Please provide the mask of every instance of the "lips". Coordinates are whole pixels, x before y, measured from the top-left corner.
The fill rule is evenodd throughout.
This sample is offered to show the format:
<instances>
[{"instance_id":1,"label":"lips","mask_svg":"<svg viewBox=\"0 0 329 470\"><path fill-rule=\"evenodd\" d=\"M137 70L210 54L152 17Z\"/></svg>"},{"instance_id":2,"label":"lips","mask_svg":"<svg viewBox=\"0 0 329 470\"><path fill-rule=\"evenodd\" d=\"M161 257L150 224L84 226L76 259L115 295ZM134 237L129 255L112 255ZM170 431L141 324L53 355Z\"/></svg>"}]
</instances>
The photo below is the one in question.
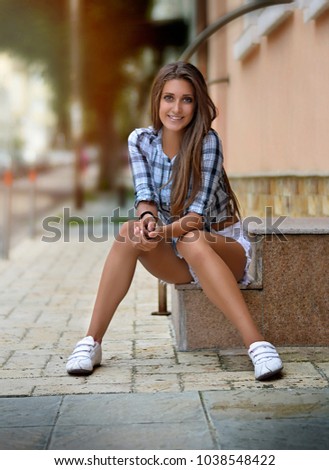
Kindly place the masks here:
<instances>
[{"instance_id":1,"label":"lips","mask_svg":"<svg viewBox=\"0 0 329 470\"><path fill-rule=\"evenodd\" d=\"M168 115L169 119L173 120L174 121L179 121L183 119L183 117L176 116L170 115Z\"/></svg>"}]
</instances>

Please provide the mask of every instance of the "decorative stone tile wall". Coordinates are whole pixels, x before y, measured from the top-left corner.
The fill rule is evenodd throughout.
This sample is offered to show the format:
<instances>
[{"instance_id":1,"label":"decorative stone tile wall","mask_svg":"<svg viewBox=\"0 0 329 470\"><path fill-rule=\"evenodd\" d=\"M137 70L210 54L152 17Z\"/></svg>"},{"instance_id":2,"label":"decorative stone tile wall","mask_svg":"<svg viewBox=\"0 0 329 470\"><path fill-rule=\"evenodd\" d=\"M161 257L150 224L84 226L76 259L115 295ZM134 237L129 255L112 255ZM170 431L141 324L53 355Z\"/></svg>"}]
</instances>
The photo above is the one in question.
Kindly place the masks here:
<instances>
[{"instance_id":1,"label":"decorative stone tile wall","mask_svg":"<svg viewBox=\"0 0 329 470\"><path fill-rule=\"evenodd\" d=\"M243 177L229 176L232 187L238 197L242 210L243 216L256 215L254 216L264 217L266 211L265 207L271 207L273 216L287 215L293 217L325 217L329 216L329 176L265 176Z\"/></svg>"}]
</instances>

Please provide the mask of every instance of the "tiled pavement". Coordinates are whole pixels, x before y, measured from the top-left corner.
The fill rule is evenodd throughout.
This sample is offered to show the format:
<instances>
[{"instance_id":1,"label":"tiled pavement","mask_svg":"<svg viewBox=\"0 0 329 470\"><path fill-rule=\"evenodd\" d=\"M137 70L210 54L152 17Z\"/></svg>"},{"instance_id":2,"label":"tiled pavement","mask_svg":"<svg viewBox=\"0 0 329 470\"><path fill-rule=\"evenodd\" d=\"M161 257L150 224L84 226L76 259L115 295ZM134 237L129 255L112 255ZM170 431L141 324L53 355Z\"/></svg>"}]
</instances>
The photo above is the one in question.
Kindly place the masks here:
<instances>
[{"instance_id":1,"label":"tiled pavement","mask_svg":"<svg viewBox=\"0 0 329 470\"><path fill-rule=\"evenodd\" d=\"M78 242L78 229L71 229L69 242L47 243L38 239L26 241L12 251L10 261L0 261L1 370L0 383L0 448L53 449L229 449L295 449L329 449L329 347L279 348L285 365L282 378L263 383L254 380L251 364L244 350L180 352L176 349L170 317L150 315L157 309L157 282L139 265L132 287L119 309L103 342L103 364L88 378L68 376L65 371L66 359L76 341L83 336L88 324L103 263L112 239L97 244L85 234L83 242ZM88 215L97 214L105 208L97 202L87 206Z\"/></svg>"}]
</instances>

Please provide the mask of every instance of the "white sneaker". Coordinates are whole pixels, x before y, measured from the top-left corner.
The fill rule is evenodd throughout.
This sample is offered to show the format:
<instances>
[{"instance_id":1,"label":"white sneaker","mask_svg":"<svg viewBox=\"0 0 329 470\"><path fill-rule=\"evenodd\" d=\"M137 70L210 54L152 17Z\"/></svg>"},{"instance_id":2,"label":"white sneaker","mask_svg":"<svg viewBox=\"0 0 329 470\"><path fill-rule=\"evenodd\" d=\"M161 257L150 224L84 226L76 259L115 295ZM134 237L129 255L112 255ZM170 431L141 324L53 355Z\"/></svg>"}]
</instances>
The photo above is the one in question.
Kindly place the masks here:
<instances>
[{"instance_id":1,"label":"white sneaker","mask_svg":"<svg viewBox=\"0 0 329 470\"><path fill-rule=\"evenodd\" d=\"M69 357L66 365L66 369L69 374L76 375L87 375L91 374L96 366L100 365L102 357L101 345L97 342L90 336L88 336L79 341L76 345L72 353Z\"/></svg>"},{"instance_id":2,"label":"white sneaker","mask_svg":"<svg viewBox=\"0 0 329 470\"><path fill-rule=\"evenodd\" d=\"M264 341L259 341L251 344L248 352L249 356L253 363L255 370L255 376L256 380L264 380L276 375L283 369L283 365L278 353L277 352L275 347L271 343Z\"/></svg>"}]
</instances>

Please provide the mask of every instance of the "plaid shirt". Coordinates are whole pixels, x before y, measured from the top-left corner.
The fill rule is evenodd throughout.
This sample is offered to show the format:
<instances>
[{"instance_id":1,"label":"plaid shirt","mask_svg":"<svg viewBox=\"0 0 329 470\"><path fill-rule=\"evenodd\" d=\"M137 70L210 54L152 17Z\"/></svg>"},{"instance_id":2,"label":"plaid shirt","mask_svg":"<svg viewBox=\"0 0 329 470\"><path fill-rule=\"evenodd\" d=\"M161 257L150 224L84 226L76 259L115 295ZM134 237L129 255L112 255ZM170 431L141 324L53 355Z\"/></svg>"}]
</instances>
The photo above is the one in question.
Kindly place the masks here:
<instances>
[{"instance_id":1,"label":"plaid shirt","mask_svg":"<svg viewBox=\"0 0 329 470\"><path fill-rule=\"evenodd\" d=\"M170 160L162 148L162 131L156 132L152 127L135 129L128 138L129 158L132 171L135 191L135 207L142 201L150 201L156 204L160 218L166 225L172 221L170 213L170 202L171 182L166 185L171 176L175 157ZM202 181L201 187L194 200L186 210L184 214L194 212L203 215L206 229L210 230L210 223L222 220L227 217L228 211L229 198L223 176L223 158L221 142L215 130L211 130L203 140Z\"/></svg>"}]
</instances>

